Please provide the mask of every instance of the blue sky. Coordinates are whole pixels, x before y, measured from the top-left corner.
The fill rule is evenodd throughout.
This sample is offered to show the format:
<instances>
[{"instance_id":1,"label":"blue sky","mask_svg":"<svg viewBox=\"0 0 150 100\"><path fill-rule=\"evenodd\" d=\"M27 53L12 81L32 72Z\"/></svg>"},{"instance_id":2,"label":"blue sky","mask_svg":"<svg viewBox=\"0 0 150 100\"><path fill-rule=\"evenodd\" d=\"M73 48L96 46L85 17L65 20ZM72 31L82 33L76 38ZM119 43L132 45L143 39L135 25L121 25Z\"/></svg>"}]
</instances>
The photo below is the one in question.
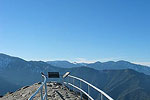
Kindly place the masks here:
<instances>
[{"instance_id":1,"label":"blue sky","mask_svg":"<svg viewBox=\"0 0 150 100\"><path fill-rule=\"evenodd\" d=\"M26 60L62 60L79 61L90 62L98 60L102 61L115 60L125 60L133 62L149 64L150 60L150 5L150 0L0 0L0 52L19 57L23 58Z\"/></svg>"}]
</instances>

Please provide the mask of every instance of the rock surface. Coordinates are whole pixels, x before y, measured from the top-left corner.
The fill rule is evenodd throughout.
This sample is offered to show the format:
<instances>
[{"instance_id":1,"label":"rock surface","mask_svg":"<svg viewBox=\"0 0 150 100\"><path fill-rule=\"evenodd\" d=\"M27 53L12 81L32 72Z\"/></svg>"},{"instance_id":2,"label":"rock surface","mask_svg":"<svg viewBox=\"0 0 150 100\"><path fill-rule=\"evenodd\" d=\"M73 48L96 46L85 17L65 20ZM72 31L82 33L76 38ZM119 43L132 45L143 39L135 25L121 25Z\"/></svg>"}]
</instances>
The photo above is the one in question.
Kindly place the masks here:
<instances>
[{"instance_id":1,"label":"rock surface","mask_svg":"<svg viewBox=\"0 0 150 100\"><path fill-rule=\"evenodd\" d=\"M47 94L48 100L81 100L80 95L74 92L69 90L67 87L63 87L61 84L53 82L49 82L48 84L47 82ZM4 96L1 98L0 99L1 100L28 100L29 97L39 88L41 84L39 83L35 83L37 84L33 84L32 86L26 86L20 89L13 93L8 93ZM40 91L35 97L33 100L41 100L40 93ZM44 92L45 88L44 90L43 88L43 94ZM84 100L83 98L82 100Z\"/></svg>"}]
</instances>

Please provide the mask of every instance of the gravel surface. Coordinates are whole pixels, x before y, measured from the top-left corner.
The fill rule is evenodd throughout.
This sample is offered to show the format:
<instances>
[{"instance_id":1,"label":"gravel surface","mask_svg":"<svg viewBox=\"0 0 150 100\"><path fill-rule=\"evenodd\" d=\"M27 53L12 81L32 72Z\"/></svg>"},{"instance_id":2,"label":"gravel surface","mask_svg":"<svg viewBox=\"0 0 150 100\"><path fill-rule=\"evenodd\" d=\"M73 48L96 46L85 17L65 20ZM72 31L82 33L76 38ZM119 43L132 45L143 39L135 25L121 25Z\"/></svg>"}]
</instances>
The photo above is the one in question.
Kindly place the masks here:
<instances>
[{"instance_id":1,"label":"gravel surface","mask_svg":"<svg viewBox=\"0 0 150 100\"><path fill-rule=\"evenodd\" d=\"M68 90L68 88L67 87L63 87L62 85L58 83L50 82L51 83L47 83L47 94L48 100L81 100L80 95L72 91ZM32 86L26 86L20 89L13 93L7 93L6 95L1 98L0 99L1 100L27 100L38 88L38 86L39 88L41 84L39 83L35 83L37 84L33 84ZM41 100L40 93L38 93L33 100ZM44 90L43 88L43 94L44 92L45 88Z\"/></svg>"}]
</instances>

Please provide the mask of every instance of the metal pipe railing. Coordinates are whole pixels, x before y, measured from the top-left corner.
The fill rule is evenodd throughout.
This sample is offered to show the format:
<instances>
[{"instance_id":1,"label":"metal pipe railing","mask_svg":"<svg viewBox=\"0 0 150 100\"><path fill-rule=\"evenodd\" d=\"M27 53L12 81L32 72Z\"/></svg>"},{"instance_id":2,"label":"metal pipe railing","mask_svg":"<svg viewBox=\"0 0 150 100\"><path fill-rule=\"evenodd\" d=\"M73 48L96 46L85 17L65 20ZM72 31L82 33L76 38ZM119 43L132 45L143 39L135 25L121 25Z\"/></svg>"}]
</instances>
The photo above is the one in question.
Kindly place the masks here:
<instances>
[{"instance_id":1,"label":"metal pipe railing","mask_svg":"<svg viewBox=\"0 0 150 100\"><path fill-rule=\"evenodd\" d=\"M70 83L64 82L66 84L70 85L75 88L82 92L83 93L89 97L87 98L91 98L89 99L94 100L91 96L82 89Z\"/></svg>"},{"instance_id":2,"label":"metal pipe railing","mask_svg":"<svg viewBox=\"0 0 150 100\"><path fill-rule=\"evenodd\" d=\"M71 75L66 76L68 77L79 80L80 82L80 87L75 86L73 81L73 84L72 84L68 82L68 85L70 85L75 88L76 88L82 92L86 95L87 95L89 99L94 100L90 95L90 88L89 87L91 87L100 93L101 93L101 100L103 100L103 96L104 96L109 100L115 100L113 99L108 95L104 92L93 85L82 79ZM83 82L88 85L88 89L88 93L84 93L86 92L82 90L81 86L81 82ZM67 83L67 82L66 81L66 83Z\"/></svg>"},{"instance_id":3,"label":"metal pipe railing","mask_svg":"<svg viewBox=\"0 0 150 100\"><path fill-rule=\"evenodd\" d=\"M104 92L93 85L82 79L68 74L70 74L70 72L68 72L62 77L63 79L63 84L67 84L72 87L73 87L73 91L75 87L77 89L80 91L81 100L82 100L82 93L86 95L88 98L88 100L94 100L92 96L90 96L90 87L91 87L100 93L100 99L103 100L103 96L104 96L109 100L115 100L113 99L108 95ZM44 80L41 85L36 91L28 100L33 100L33 99L37 94L40 90L41 97L41 100L47 100L47 87L46 83L47 81L47 77L42 73L41 72L43 79L44 77ZM82 82L88 85L88 91L86 92L82 89L82 85L81 82ZM79 87L75 85L75 80L78 80L80 83L79 82L80 86ZM68 82L64 82L64 78L65 78L68 77ZM45 92L43 97L43 95L43 87L45 87ZM72 78L72 84L71 81L69 83L69 79Z\"/></svg>"},{"instance_id":4,"label":"metal pipe railing","mask_svg":"<svg viewBox=\"0 0 150 100\"><path fill-rule=\"evenodd\" d=\"M28 100L33 100L33 99L37 94L38 92L39 94L39 90L41 95L41 100L45 100L46 99L47 100L47 87L46 83L47 79L45 75L43 73L42 76L44 79L44 80L41 85L36 91ZM45 87L45 92L43 97L43 95L43 87Z\"/></svg>"}]
</instances>

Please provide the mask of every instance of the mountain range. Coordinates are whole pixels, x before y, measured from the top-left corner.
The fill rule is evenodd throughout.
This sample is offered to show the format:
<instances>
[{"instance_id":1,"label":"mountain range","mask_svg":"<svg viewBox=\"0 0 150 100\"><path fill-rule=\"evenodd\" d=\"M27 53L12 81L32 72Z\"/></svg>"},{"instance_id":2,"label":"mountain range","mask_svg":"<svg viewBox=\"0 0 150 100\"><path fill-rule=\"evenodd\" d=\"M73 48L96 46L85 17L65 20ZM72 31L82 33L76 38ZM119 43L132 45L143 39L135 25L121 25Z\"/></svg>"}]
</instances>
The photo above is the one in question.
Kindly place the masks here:
<instances>
[{"instance_id":1,"label":"mountain range","mask_svg":"<svg viewBox=\"0 0 150 100\"><path fill-rule=\"evenodd\" d=\"M148 75L150 75L150 67L142 65L131 63L127 61L119 60L121 61L113 62L115 61L101 62L98 61L94 63L72 63L68 61L47 61L48 64L59 67L64 68L71 68L85 66L91 68L93 68L97 70L104 70L109 69L107 70L111 69L109 70L120 69L132 69L136 71L144 73Z\"/></svg>"},{"instance_id":2,"label":"mountain range","mask_svg":"<svg viewBox=\"0 0 150 100\"><path fill-rule=\"evenodd\" d=\"M33 83L41 81L41 77L40 72L45 72L46 74L46 71L54 71L58 69L59 68L50 65L44 62L40 61L26 61L20 58L16 57L9 56L4 54L0 54L0 78L5 81L1 81L0 84L2 84L10 84L15 87L17 87L10 90L13 91L14 91L19 88L26 85L32 85ZM2 87L1 86L3 85L0 85L0 90L0 94L3 95L7 92L9 92L6 90L9 90L9 87L4 88Z\"/></svg>"},{"instance_id":3,"label":"mountain range","mask_svg":"<svg viewBox=\"0 0 150 100\"><path fill-rule=\"evenodd\" d=\"M86 63L75 63L77 62L72 63L68 61L62 60L63 61L59 60L55 60L57 61L47 61L47 63L54 66L58 66L62 68L70 68L77 67L86 66L88 64Z\"/></svg>"},{"instance_id":4,"label":"mountain range","mask_svg":"<svg viewBox=\"0 0 150 100\"><path fill-rule=\"evenodd\" d=\"M90 64L81 64L81 66L78 65L80 64L75 64L79 66L74 66L71 68L68 66L67 68L56 66L58 65L48 64L47 62L39 61L26 61L20 58L7 55L3 54L0 54L0 95L4 95L8 92L12 92L26 85L31 85L34 83L41 81L41 77L40 72L45 72L43 73L47 74L47 72L59 71L61 75L68 71L71 72L71 75L74 75L84 79L102 90L107 93L113 98L116 100L150 100L150 85L149 87L150 80L150 76L148 75L149 67L134 64L125 61L111 62L104 63L98 62ZM98 98L98 94L93 90L91 89L92 92L91 93L94 97L96 99ZM83 88L85 89L88 87L85 85L83 85ZM143 70L143 66L145 70L147 71ZM105 64L106 68L104 66ZM137 70L138 67L138 72Z\"/></svg>"},{"instance_id":5,"label":"mountain range","mask_svg":"<svg viewBox=\"0 0 150 100\"><path fill-rule=\"evenodd\" d=\"M79 67L77 68L72 68L69 70L71 73L71 74L79 77L84 79L89 82L93 84L97 87L103 90L104 91L116 100L150 100L150 85L149 87L150 80L150 76L148 75L143 74L131 69L113 70L96 70L92 68L84 67ZM94 93L94 90L93 92L90 93ZM98 97L97 95L96 97Z\"/></svg>"}]
</instances>

